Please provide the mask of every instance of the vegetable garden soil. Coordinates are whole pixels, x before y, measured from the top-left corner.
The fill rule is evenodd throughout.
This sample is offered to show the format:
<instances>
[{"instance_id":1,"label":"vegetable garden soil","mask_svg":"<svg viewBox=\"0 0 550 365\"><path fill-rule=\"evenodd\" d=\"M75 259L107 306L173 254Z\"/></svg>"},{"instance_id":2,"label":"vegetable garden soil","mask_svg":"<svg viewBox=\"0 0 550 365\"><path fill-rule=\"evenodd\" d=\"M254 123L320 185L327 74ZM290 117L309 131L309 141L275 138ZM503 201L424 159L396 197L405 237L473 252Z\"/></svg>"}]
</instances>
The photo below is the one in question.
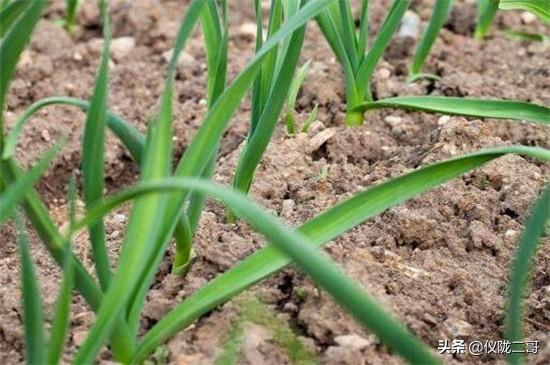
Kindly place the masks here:
<instances>
[{"instance_id":1,"label":"vegetable garden soil","mask_svg":"<svg viewBox=\"0 0 550 365\"><path fill-rule=\"evenodd\" d=\"M550 166L511 154L373 218L327 245L326 251L357 281L435 350L439 340L497 340L502 339L507 276L529 208L549 175ZM550 128L525 123L469 119L395 110L369 111L363 127L344 127L344 89L340 69L315 23L309 25L302 60L312 59L311 69L296 104L302 121L317 102L319 115L308 134L287 136L281 123L257 172L251 195L290 225L298 225L352 194L421 166L485 147L516 144L550 147ZM475 1L458 1L427 62L426 70L441 75L441 80L407 84L405 80L415 41L396 37L374 75L373 88L375 97L425 94L515 99L550 105L550 47L506 38L502 30L512 27L547 33L548 28L516 12L499 13L487 41L472 40L475 14ZM110 69L110 109L145 131L147 121L155 114L166 70L166 57L186 6L185 1L111 0L114 37ZM72 37L53 22L63 15L63 1L57 0L50 6L22 57L8 97L7 119L9 127L31 102L53 95L89 98L100 58L101 32L95 1L85 1L78 18L82 28ZM325 364L402 364L294 266L287 268L254 287L251 292L269 306L281 321L295 330L301 341ZM142 319L143 331L151 326L178 302L265 244L245 223L226 224L223 207L209 201L195 239L197 258L185 279L170 274L171 251L167 254L148 297ZM71 107L45 108L30 122L15 155L27 167L61 135L70 138L63 152L37 187L60 226L66 225L66 188L71 172L78 174L84 113ZM196 31L181 60L176 81L174 131L177 156L182 154L205 113L205 58L201 34ZM0 364L14 364L23 362L18 253L13 227L7 225L0 234ZM178 334L166 344L169 364L211 364L222 352L232 325L239 315L240 305L232 300ZM530 364L550 364L550 240L547 236L538 255L527 303L525 328L528 339L540 341L539 354L527 356ZM230 78L234 77L253 55L253 5L230 0ZM259 324L246 326L240 364L291 364L291 358L266 328ZM224 138L214 180L229 185L246 134L250 110L249 101L237 111ZM116 138L109 134L106 155L106 181L109 194L136 181L137 168ZM38 267L46 313L51 316L61 274L29 225L33 256ZM81 297L75 295L67 362L82 342L95 317ZM128 209L124 207L106 219L109 246L114 261L122 240ZM502 355L472 355L441 355L446 364L504 364ZM434 0L416 0L411 7L425 26ZM76 238L75 249L92 271L90 248L85 234ZM372 2L373 31L380 25L390 0ZM107 350L101 354L103 363L111 361Z\"/></svg>"}]
</instances>

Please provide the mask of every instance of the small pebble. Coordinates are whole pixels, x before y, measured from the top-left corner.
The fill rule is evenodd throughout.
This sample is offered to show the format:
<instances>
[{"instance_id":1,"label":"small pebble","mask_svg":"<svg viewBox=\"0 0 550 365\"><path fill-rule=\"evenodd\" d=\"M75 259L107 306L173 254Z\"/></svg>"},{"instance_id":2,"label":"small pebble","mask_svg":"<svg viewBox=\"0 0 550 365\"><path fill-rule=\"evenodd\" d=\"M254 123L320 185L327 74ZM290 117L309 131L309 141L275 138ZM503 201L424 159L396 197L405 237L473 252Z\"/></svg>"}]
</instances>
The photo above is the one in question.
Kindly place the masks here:
<instances>
[{"instance_id":1,"label":"small pebble","mask_svg":"<svg viewBox=\"0 0 550 365\"><path fill-rule=\"evenodd\" d=\"M42 139L46 142L50 142L51 141L51 137L48 130L44 129L41 133L41 135Z\"/></svg>"},{"instance_id":2,"label":"small pebble","mask_svg":"<svg viewBox=\"0 0 550 365\"><path fill-rule=\"evenodd\" d=\"M257 28L255 23L250 22L246 22L241 25L238 30L238 34L242 36L254 37L256 36Z\"/></svg>"},{"instance_id":3,"label":"small pebble","mask_svg":"<svg viewBox=\"0 0 550 365\"><path fill-rule=\"evenodd\" d=\"M414 38L416 39L419 33L420 25L420 18L417 14L412 11L408 10L403 17L401 25L398 33L398 37L403 38Z\"/></svg>"},{"instance_id":4,"label":"small pebble","mask_svg":"<svg viewBox=\"0 0 550 365\"><path fill-rule=\"evenodd\" d=\"M472 334L473 326L469 323L460 319L448 318L443 324L445 331L449 337L457 339L467 337Z\"/></svg>"},{"instance_id":5,"label":"small pebble","mask_svg":"<svg viewBox=\"0 0 550 365\"><path fill-rule=\"evenodd\" d=\"M515 230L512 229L508 229L505 233L504 235L506 239L513 241L516 240L519 235L519 232Z\"/></svg>"},{"instance_id":6,"label":"small pebble","mask_svg":"<svg viewBox=\"0 0 550 365\"><path fill-rule=\"evenodd\" d=\"M371 341L359 336L354 334L348 335L343 335L335 337L334 341L341 347L346 347L358 350L361 350L371 345Z\"/></svg>"},{"instance_id":7,"label":"small pebble","mask_svg":"<svg viewBox=\"0 0 550 365\"><path fill-rule=\"evenodd\" d=\"M73 60L78 61L82 61L83 59L83 57L81 53L79 52L74 52L73 55Z\"/></svg>"},{"instance_id":8,"label":"small pebble","mask_svg":"<svg viewBox=\"0 0 550 365\"><path fill-rule=\"evenodd\" d=\"M438 120L438 125L440 126L444 125L450 121L450 116L446 115L442 115Z\"/></svg>"},{"instance_id":9,"label":"small pebble","mask_svg":"<svg viewBox=\"0 0 550 365\"><path fill-rule=\"evenodd\" d=\"M180 66L191 67L195 65L196 63L196 59L190 54L188 52L182 51L179 56L178 61L178 65ZM170 62L173 54L173 49L170 49L162 54L163 59L168 63Z\"/></svg>"},{"instance_id":10,"label":"small pebble","mask_svg":"<svg viewBox=\"0 0 550 365\"><path fill-rule=\"evenodd\" d=\"M394 127L402 122L402 118L398 116L394 116L390 115L390 116L385 117L384 121L390 125L390 126Z\"/></svg>"},{"instance_id":11,"label":"small pebble","mask_svg":"<svg viewBox=\"0 0 550 365\"><path fill-rule=\"evenodd\" d=\"M311 124L308 132L312 134L315 134L325 129L325 124L318 120L315 121L311 123L313 124Z\"/></svg>"},{"instance_id":12,"label":"small pebble","mask_svg":"<svg viewBox=\"0 0 550 365\"><path fill-rule=\"evenodd\" d=\"M136 43L134 38L126 36L127 37L121 37L113 39L110 46L111 56L116 62L120 61L126 57L135 47Z\"/></svg>"},{"instance_id":13,"label":"small pebble","mask_svg":"<svg viewBox=\"0 0 550 365\"><path fill-rule=\"evenodd\" d=\"M388 79L391 75L391 71L385 68L381 68L377 73L377 76L381 79Z\"/></svg>"},{"instance_id":14,"label":"small pebble","mask_svg":"<svg viewBox=\"0 0 550 365\"><path fill-rule=\"evenodd\" d=\"M113 220L120 223L125 223L127 221L127 217L125 215L121 214L116 214L113 216Z\"/></svg>"},{"instance_id":15,"label":"small pebble","mask_svg":"<svg viewBox=\"0 0 550 365\"><path fill-rule=\"evenodd\" d=\"M309 152L313 152L317 150L325 143L336 134L336 130L333 128L329 128L322 131L310 139L309 144Z\"/></svg>"},{"instance_id":16,"label":"small pebble","mask_svg":"<svg viewBox=\"0 0 550 365\"><path fill-rule=\"evenodd\" d=\"M520 16L523 23L528 24L529 24L535 21L538 18L533 13L529 12L525 11L527 12L522 12Z\"/></svg>"}]
</instances>

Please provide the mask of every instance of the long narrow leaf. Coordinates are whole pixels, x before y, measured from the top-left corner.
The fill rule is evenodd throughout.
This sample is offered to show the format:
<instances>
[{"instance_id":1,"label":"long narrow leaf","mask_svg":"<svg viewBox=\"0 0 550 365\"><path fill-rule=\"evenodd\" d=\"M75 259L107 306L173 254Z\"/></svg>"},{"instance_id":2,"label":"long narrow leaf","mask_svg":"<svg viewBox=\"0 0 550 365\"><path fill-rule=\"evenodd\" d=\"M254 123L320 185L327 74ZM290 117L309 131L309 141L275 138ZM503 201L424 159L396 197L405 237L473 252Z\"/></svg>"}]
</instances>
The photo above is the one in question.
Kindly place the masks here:
<instances>
[{"instance_id":1,"label":"long narrow leaf","mask_svg":"<svg viewBox=\"0 0 550 365\"><path fill-rule=\"evenodd\" d=\"M56 307L49 338L46 359L48 364L58 364L62 357L64 345L68 332L70 322L71 302L72 298L71 294L74 286L74 277L75 275L73 262L71 258L71 240L69 239L65 244L64 261L62 266L63 274L63 279L56 303ZM68 203L69 207L68 212L69 227L71 230L76 221L76 202L77 194L76 179L73 174L69 183L68 192Z\"/></svg>"},{"instance_id":2,"label":"long narrow leaf","mask_svg":"<svg viewBox=\"0 0 550 365\"><path fill-rule=\"evenodd\" d=\"M508 287L508 297L506 323L505 338L513 344L512 351L508 357L508 363L516 365L524 362L523 348L519 343L524 340L522 327L523 321L523 300L528 282L529 275L533 266L533 260L540 246L541 237L545 231L546 225L550 217L550 185L547 185L534 205L531 215L527 222L519 244L512 268L510 280Z\"/></svg>"},{"instance_id":3,"label":"long narrow leaf","mask_svg":"<svg viewBox=\"0 0 550 365\"><path fill-rule=\"evenodd\" d=\"M10 212L15 208L17 204L24 200L25 196L29 190L38 181L45 171L50 163L58 153L64 143L58 143L57 145L50 149L40 161L31 169L28 172L21 176L14 182L6 187L5 191L0 194L0 226L4 223L5 219L9 216Z\"/></svg>"},{"instance_id":4,"label":"long narrow leaf","mask_svg":"<svg viewBox=\"0 0 550 365\"><path fill-rule=\"evenodd\" d=\"M481 39L485 37L489 30L492 24L497 11L498 11L499 3L500 0L477 0L477 21L476 28L474 34L474 38Z\"/></svg>"},{"instance_id":5,"label":"long narrow leaf","mask_svg":"<svg viewBox=\"0 0 550 365\"><path fill-rule=\"evenodd\" d=\"M178 164L175 175L179 177L198 177L204 172L205 166L209 164L216 151L212 146L217 146L225 130L230 118L249 88L261 66L263 59L270 50L303 25L310 19L316 16L329 4L335 0L314 0L309 2L283 24L280 30L266 41L248 65L224 92L208 112L202 124ZM159 226L157 244L153 250L156 254L145 266L147 270L139 280L140 286L132 298L129 314L130 322L136 322L143 306L145 296L163 257L176 223L182 205L189 196L189 192L177 194L167 202L167 207L164 213L164 218Z\"/></svg>"},{"instance_id":6,"label":"long narrow leaf","mask_svg":"<svg viewBox=\"0 0 550 365\"><path fill-rule=\"evenodd\" d=\"M165 196L157 194L139 199L135 202L130 218L119 262L119 269L113 278L97 316L96 322L75 357L75 362L81 364L89 364L93 362L97 353L112 330L113 324L112 318L122 314L125 306L139 280L143 270L147 270L146 266L148 257L153 251L155 227L159 224L162 217L158 210L163 209ZM147 181L169 175L172 156L172 97L174 80L178 58L201 13L205 1L199 0L193 0L179 29L161 101L160 109L156 122L151 126L143 157L141 181ZM130 329L134 334L137 330L137 321L130 321Z\"/></svg>"},{"instance_id":7,"label":"long narrow leaf","mask_svg":"<svg viewBox=\"0 0 550 365\"><path fill-rule=\"evenodd\" d=\"M393 4L384 23L378 33L372 47L363 61L358 70L356 83L364 95L369 96L369 83L376 66L383 55L410 4L410 0L394 0ZM355 105L351 105L352 109Z\"/></svg>"},{"instance_id":8,"label":"long narrow leaf","mask_svg":"<svg viewBox=\"0 0 550 365\"><path fill-rule=\"evenodd\" d=\"M440 31L449 15L453 5L454 0L440 0L435 3L430 21L427 28L423 34L415 53L410 73L412 77L422 72L423 65Z\"/></svg>"},{"instance_id":9,"label":"long narrow leaf","mask_svg":"<svg viewBox=\"0 0 550 365\"><path fill-rule=\"evenodd\" d=\"M17 19L23 12L30 3L29 1L25 0L15 0L14 2L7 4L4 8L0 9L0 37L1 39L10 27Z\"/></svg>"},{"instance_id":10,"label":"long narrow leaf","mask_svg":"<svg viewBox=\"0 0 550 365\"><path fill-rule=\"evenodd\" d=\"M90 103L84 100L68 97L49 97L37 101L27 108L17 120L7 136L5 142L5 146L2 157L3 159L7 159L13 155L15 149L24 127L38 111L47 106L52 105L72 105L86 111L90 108ZM128 122L124 120L120 117L108 111L107 112L107 125L120 140L128 150L136 162L140 164L145 141L145 137L134 127Z\"/></svg>"},{"instance_id":11,"label":"long narrow leaf","mask_svg":"<svg viewBox=\"0 0 550 365\"><path fill-rule=\"evenodd\" d=\"M536 15L541 19L547 23L550 23L550 3L546 0L500 0L498 7L503 10L518 9L529 11Z\"/></svg>"},{"instance_id":12,"label":"long narrow leaf","mask_svg":"<svg viewBox=\"0 0 550 365\"><path fill-rule=\"evenodd\" d=\"M235 171L234 188L243 192L248 192L256 169L267 147L278 120L292 82L295 68L298 62L301 51L305 33L305 28L297 31L293 34L288 53L286 54L283 68L285 71L280 73L277 79L274 83L274 87L272 93L266 103L255 132L248 141L242 153Z\"/></svg>"},{"instance_id":13,"label":"long narrow leaf","mask_svg":"<svg viewBox=\"0 0 550 365\"><path fill-rule=\"evenodd\" d=\"M41 15L46 2L45 0L37 0L32 2L27 7L25 11L10 28L8 32L2 40L0 47L0 59L2 63L0 70L0 151L3 147L4 132L3 119L3 112L7 90L8 90L16 65L21 53L29 40L32 33Z\"/></svg>"},{"instance_id":14,"label":"long narrow leaf","mask_svg":"<svg viewBox=\"0 0 550 365\"><path fill-rule=\"evenodd\" d=\"M520 146L489 149L422 168L362 192L330 209L298 228L301 233L310 239L315 247L319 247L344 232L387 209L482 165L507 153L517 153L550 161L550 151L534 148ZM233 296L289 264L291 260L271 245L255 253L233 268L218 277L202 288L175 308L146 334L134 357L134 361L140 361L151 351L179 330ZM121 195L107 200L104 205L89 212L84 219L75 225L75 230L81 229L106 214L113 208L134 197L148 187L142 187L137 190L127 191ZM149 183L149 189L159 188L161 183Z\"/></svg>"},{"instance_id":15,"label":"long narrow leaf","mask_svg":"<svg viewBox=\"0 0 550 365\"><path fill-rule=\"evenodd\" d=\"M263 234L280 249L296 261L298 265L331 294L336 300L356 317L359 322L372 331L387 345L404 358L414 364L434 364L439 363L428 348L375 302L373 298L363 290L342 272L329 258L317 251L308 238L300 233L285 226L276 218L257 205L253 203L244 195L235 191L218 187L209 182L192 179L172 179L172 187L184 190L197 190L210 195L222 201L233 209L240 216L245 219L259 232ZM163 183L157 181L157 190ZM165 185L169 186L171 181L167 180Z\"/></svg>"},{"instance_id":16,"label":"long narrow leaf","mask_svg":"<svg viewBox=\"0 0 550 365\"><path fill-rule=\"evenodd\" d=\"M109 58L109 47L111 35L107 1L101 1L101 7L104 39L102 57L90 106L87 114L82 145L82 167L83 189L86 206L90 207L101 201L104 188L104 154L105 130L107 115L108 78ZM105 231L103 222L99 222L89 227L90 239L95 267L102 289L106 291L111 279L111 270L105 242Z\"/></svg>"},{"instance_id":17,"label":"long narrow leaf","mask_svg":"<svg viewBox=\"0 0 550 365\"><path fill-rule=\"evenodd\" d=\"M23 317L24 332L25 336L26 360L28 364L43 364L45 359L44 332L44 323L40 290L31 256L29 251L27 238L24 231L25 227L16 213L16 222L19 238L19 244L21 268L22 295Z\"/></svg>"},{"instance_id":18,"label":"long narrow leaf","mask_svg":"<svg viewBox=\"0 0 550 365\"><path fill-rule=\"evenodd\" d=\"M374 109L387 108L394 108L415 110L419 110L429 112L486 118L509 119L523 120L537 123L546 124L550 124L550 108L541 105L530 103L517 101L497 100L488 100L467 98L451 97L427 96L412 96L410 97L397 97L385 99L373 102L366 102L358 106L356 109L362 112Z\"/></svg>"},{"instance_id":19,"label":"long narrow leaf","mask_svg":"<svg viewBox=\"0 0 550 365\"><path fill-rule=\"evenodd\" d=\"M56 307L51 329L50 334L50 338L48 343L46 359L46 364L58 364L61 359L65 342L68 334L68 329L70 320L71 294L74 284L74 267L71 259L70 246L71 245L67 244L65 262L63 266L63 279L56 303Z\"/></svg>"}]
</instances>

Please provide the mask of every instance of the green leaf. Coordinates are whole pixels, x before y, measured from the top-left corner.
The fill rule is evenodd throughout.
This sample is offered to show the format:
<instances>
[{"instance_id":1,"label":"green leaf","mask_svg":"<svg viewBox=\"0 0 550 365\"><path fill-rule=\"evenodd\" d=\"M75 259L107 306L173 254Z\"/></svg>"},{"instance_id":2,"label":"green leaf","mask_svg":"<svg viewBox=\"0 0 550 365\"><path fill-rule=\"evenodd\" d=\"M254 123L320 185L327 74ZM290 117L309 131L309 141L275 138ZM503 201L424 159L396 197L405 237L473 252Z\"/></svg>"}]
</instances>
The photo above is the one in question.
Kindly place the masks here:
<instances>
[{"instance_id":1,"label":"green leaf","mask_svg":"<svg viewBox=\"0 0 550 365\"><path fill-rule=\"evenodd\" d=\"M500 0L499 8L505 10L516 9L525 10L531 12L547 23L550 23L550 2L546 0Z\"/></svg>"},{"instance_id":2,"label":"green leaf","mask_svg":"<svg viewBox=\"0 0 550 365\"><path fill-rule=\"evenodd\" d=\"M15 123L6 138L5 145L2 158L6 160L14 154L15 149L24 127L31 119L33 115L43 108L50 105L70 105L78 107L86 112L90 107L90 103L84 100L68 97L49 97L37 101L27 108ZM107 125L126 147L136 162L140 165L145 141L145 137L134 127L128 122L107 110Z\"/></svg>"},{"instance_id":3,"label":"green leaf","mask_svg":"<svg viewBox=\"0 0 550 365\"><path fill-rule=\"evenodd\" d=\"M134 191L135 196L146 191L154 192L163 188L172 188L184 190L196 190L214 197L230 207L242 218L246 220L256 231L260 232L291 258L319 284L325 289L345 308L352 314L366 327L374 332L380 339L397 353L412 363L419 364L434 364L439 363L428 348L372 299L365 291L342 272L329 258L317 251L313 245L306 236L286 226L276 217L268 213L264 209L253 203L243 194L233 190L219 187L207 181L185 178L173 178L155 182L145 182Z\"/></svg>"},{"instance_id":4,"label":"green leaf","mask_svg":"<svg viewBox=\"0 0 550 365\"><path fill-rule=\"evenodd\" d=\"M550 37L544 34L540 33L532 33L519 30L510 29L504 32L505 35L510 38L530 42L541 42L547 45L550 41Z\"/></svg>"},{"instance_id":5,"label":"green leaf","mask_svg":"<svg viewBox=\"0 0 550 365\"><path fill-rule=\"evenodd\" d=\"M477 21L476 28L474 34L474 38L479 39L483 39L486 35L490 28L492 24L497 11L499 7L499 0L477 0Z\"/></svg>"},{"instance_id":6,"label":"green leaf","mask_svg":"<svg viewBox=\"0 0 550 365\"><path fill-rule=\"evenodd\" d=\"M83 190L86 206L89 208L102 200L104 187L104 154L105 130L107 114L108 79L109 57L109 47L111 35L109 14L106 0L100 2L102 16L104 41L101 64L97 76L93 94L85 125L82 146L82 166ZM90 240L92 248L92 254L101 289L106 290L111 280L111 270L105 242L105 231L103 222L99 222L89 228Z\"/></svg>"},{"instance_id":7,"label":"green leaf","mask_svg":"<svg viewBox=\"0 0 550 365\"><path fill-rule=\"evenodd\" d=\"M288 52L285 56L283 71L277 75L277 79L273 84L272 91L267 101L257 124L256 132L250 135L241 155L235 172L235 176L233 184L234 188L243 192L248 192L256 169L270 141L286 99L293 79L294 71L298 62L302 48L305 32L305 27L295 32L292 37Z\"/></svg>"},{"instance_id":8,"label":"green leaf","mask_svg":"<svg viewBox=\"0 0 550 365\"><path fill-rule=\"evenodd\" d=\"M19 237L19 243L21 270L22 294L23 320L26 355L26 360L28 364L43 364L45 359L44 330L44 323L40 290L28 246L28 242L25 233L25 228L17 213L15 220Z\"/></svg>"},{"instance_id":9,"label":"green leaf","mask_svg":"<svg viewBox=\"0 0 550 365\"><path fill-rule=\"evenodd\" d=\"M11 184L7 184L5 191L0 194L0 227L18 203L24 200L27 193L40 178L46 170L49 164L59 152L63 144L59 142L56 146L52 147L38 163L26 173L18 178L16 181Z\"/></svg>"},{"instance_id":10,"label":"green leaf","mask_svg":"<svg viewBox=\"0 0 550 365\"><path fill-rule=\"evenodd\" d=\"M440 31L449 15L453 5L453 0L440 0L435 3L433 11L427 28L423 34L415 53L410 71L411 77L422 73L422 69L425 61Z\"/></svg>"},{"instance_id":11,"label":"green leaf","mask_svg":"<svg viewBox=\"0 0 550 365\"><path fill-rule=\"evenodd\" d=\"M65 0L66 4L66 17L65 15L64 25L68 32L72 33L75 31L76 25L76 19L78 10L80 6L81 0Z\"/></svg>"},{"instance_id":12,"label":"green leaf","mask_svg":"<svg viewBox=\"0 0 550 365\"><path fill-rule=\"evenodd\" d=\"M545 231L546 225L550 217L550 185L546 185L540 196L535 203L530 216L526 223L518 248L514 257L510 279L508 286L508 297L505 334L505 339L511 342L513 352L508 355L508 363L514 365L524 363L523 346L513 342L520 342L524 340L522 327L523 323L523 299L527 290L529 275L533 268L533 262L537 252L540 248L541 238Z\"/></svg>"},{"instance_id":13,"label":"green leaf","mask_svg":"<svg viewBox=\"0 0 550 365\"><path fill-rule=\"evenodd\" d=\"M423 96L400 97L388 98L373 102L366 102L356 107L356 110L363 112L370 110L384 108L394 108L425 111L428 112L467 116L485 118L508 119L524 120L537 123L546 124L550 124L550 109L544 106L527 102L500 100L489 100L454 97Z\"/></svg>"},{"instance_id":14,"label":"green leaf","mask_svg":"<svg viewBox=\"0 0 550 365\"><path fill-rule=\"evenodd\" d=\"M68 242L67 244L65 256L65 261L63 267L63 281L57 299L55 312L50 333L50 338L48 343L46 361L47 364L57 364L60 362L63 352L64 344L67 338L70 321L71 295L74 284L74 266L71 257L70 245Z\"/></svg>"},{"instance_id":15,"label":"green leaf","mask_svg":"<svg viewBox=\"0 0 550 365\"><path fill-rule=\"evenodd\" d=\"M31 188L27 193L23 206L27 216L41 239L52 256L61 267L64 262L64 247L66 240L59 232L57 227L49 215L47 210L36 191ZM80 261L77 256L71 253L71 258L75 267L75 285L90 306L92 310L97 311L103 298L103 294L96 284L94 280ZM111 339L111 345L114 354L117 360L122 362L131 354L135 345L126 325L120 318L115 318L116 328ZM14 182L21 177L21 172L14 160L10 159L6 161L0 160L1 178L9 183Z\"/></svg>"},{"instance_id":16,"label":"green leaf","mask_svg":"<svg viewBox=\"0 0 550 365\"><path fill-rule=\"evenodd\" d=\"M368 48L368 43L369 21L369 0L361 0L361 6L359 22L360 21L359 27L358 44L358 55L362 58Z\"/></svg>"},{"instance_id":17,"label":"green leaf","mask_svg":"<svg viewBox=\"0 0 550 365\"><path fill-rule=\"evenodd\" d=\"M46 2L45 0L35 0L28 5L25 11L10 28L0 44L0 60L2 60L2 67L0 67L0 150L2 150L4 137L3 112L6 96L16 65L21 53L27 44L34 28L39 20Z\"/></svg>"},{"instance_id":18,"label":"green leaf","mask_svg":"<svg viewBox=\"0 0 550 365\"><path fill-rule=\"evenodd\" d=\"M289 89L287 100L287 108L286 123L287 133L291 135L296 133L295 107L298 94L301 87L309 70L311 64L311 60L309 60L296 71Z\"/></svg>"},{"instance_id":19,"label":"green leaf","mask_svg":"<svg viewBox=\"0 0 550 365\"><path fill-rule=\"evenodd\" d=\"M334 0L314 0L309 2L283 24L280 30L267 40L242 72L236 78L209 110L202 124L178 164L175 175L181 177L200 177L204 172L205 168L217 151L212 147L218 145L232 115L244 97L261 66L263 59L270 50L319 13ZM175 194L172 198L167 199L167 206L158 228L156 244L153 250L155 254L145 266L146 271L139 280L139 288L134 294L131 300L129 315L131 323L137 322L149 287L160 264L165 252L182 206L190 194L188 192Z\"/></svg>"},{"instance_id":20,"label":"green leaf","mask_svg":"<svg viewBox=\"0 0 550 365\"><path fill-rule=\"evenodd\" d=\"M10 27L17 19L27 7L31 3L26 0L16 0L10 3L0 9L0 38L2 38Z\"/></svg>"},{"instance_id":21,"label":"green leaf","mask_svg":"<svg viewBox=\"0 0 550 365\"><path fill-rule=\"evenodd\" d=\"M377 35L372 47L358 69L356 83L358 88L360 88L362 95L370 97L370 87L369 83L376 66L380 60L389 44L403 17L410 4L411 0L394 0L393 4L389 12L387 17ZM352 109L355 105L351 105Z\"/></svg>"},{"instance_id":22,"label":"green leaf","mask_svg":"<svg viewBox=\"0 0 550 365\"><path fill-rule=\"evenodd\" d=\"M74 361L80 364L89 364L93 362L96 355L107 337L111 332L114 324L112 319L123 313L126 304L146 267L148 257L153 253L155 228L160 225L160 221L163 217L161 213L165 203L165 196L158 194L138 199L135 203L129 221L119 260L119 269L114 276L97 315L96 322L78 352ZM172 161L172 130L171 125L173 84L179 55L198 20L205 2L201 0L194 0L190 5L178 32L172 57L170 62L164 91L161 97L159 114L155 122L150 128L143 157L141 181L153 180L166 176L170 173L170 165ZM129 321L131 333L137 333L137 321Z\"/></svg>"},{"instance_id":23,"label":"green leaf","mask_svg":"<svg viewBox=\"0 0 550 365\"><path fill-rule=\"evenodd\" d=\"M550 161L550 151L536 148L518 146L489 149L421 168L357 194L297 228L299 232L311 240L314 247L319 247L357 225L389 208L465 173L507 153L516 153ZM146 334L134 357L134 361L139 361L168 338L204 314L210 311L240 292L289 264L292 261L271 244L255 253L228 271L213 280L171 311ZM142 186L136 190L127 191L107 200L102 206L88 212L84 219L75 225L75 230L81 229L98 219L114 208L149 188L153 190L161 184L153 182L146 187ZM165 187L169 189L169 183L165 183Z\"/></svg>"}]
</instances>

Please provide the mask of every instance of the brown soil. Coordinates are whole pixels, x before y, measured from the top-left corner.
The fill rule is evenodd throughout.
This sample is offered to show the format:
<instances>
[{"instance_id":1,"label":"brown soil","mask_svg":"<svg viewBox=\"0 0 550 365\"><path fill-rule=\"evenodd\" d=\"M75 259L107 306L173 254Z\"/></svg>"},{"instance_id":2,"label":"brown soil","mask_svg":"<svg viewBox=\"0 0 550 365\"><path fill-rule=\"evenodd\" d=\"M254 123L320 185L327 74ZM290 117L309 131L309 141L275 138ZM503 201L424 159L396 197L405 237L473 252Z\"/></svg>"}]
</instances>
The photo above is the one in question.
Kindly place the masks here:
<instances>
[{"instance_id":1,"label":"brown soil","mask_svg":"<svg viewBox=\"0 0 550 365\"><path fill-rule=\"evenodd\" d=\"M549 176L550 166L518 156L507 156L367 221L328 245L327 252L354 278L434 349L442 339L497 340L502 336L507 274L528 209ZM312 59L312 67L298 101L299 114L304 117L317 102L321 110L310 133L289 137L279 127L256 175L251 195L290 224L298 225L353 193L426 164L493 145L522 144L550 147L550 130L541 126L507 121L485 121L390 110L369 113L362 128L343 127L345 107L340 69L314 23L309 28L303 59ZM488 39L482 43L472 39L474 4L460 0L436 44L425 70L439 74L442 80L409 85L404 81L415 42L396 38L380 65L373 84L377 98L399 95L432 94L516 99L550 105L549 48L506 38L501 31L512 26L534 31L549 31L539 23L522 24L517 12L500 14ZM137 44L127 52L112 52L109 107L142 130L156 109L167 65L162 54L170 49L184 6L181 1L115 0L111 1L114 37L132 36ZM41 22L21 60L8 100L8 126L34 101L48 96L61 95L89 98L99 60L98 38L101 34L95 2L86 2L80 14L81 30L73 37L51 22L62 14L63 0L50 5L47 18ZM402 364L297 269L288 268L251 289L297 332L324 364ZM183 279L169 275L171 254L167 255L150 295L143 315L143 327L150 326L175 304L261 246L263 240L242 223L226 225L222 207L209 202L195 240L198 257L190 273ZM29 165L58 137L68 135L70 143L37 188L60 225L65 223L66 187L70 174L79 170L83 113L68 107L50 107L38 114L27 128L16 154L23 165ZM23 361L18 254L12 226L2 228L0 268L0 364L15 364ZM178 156L182 152L200 123L205 109L205 66L201 35L197 32L186 48L186 59L178 69L174 124ZM209 364L219 355L239 307L231 301L178 334L167 344L172 364ZM536 262L527 308L525 329L529 339L540 340L541 350L528 358L531 364L550 364L550 253L547 237ZM250 108L246 103L234 116L223 143L215 180L229 184L247 129ZM253 39L240 31L242 23L252 21L252 10L231 1L230 76L234 77L252 55ZM250 326L241 363L288 364L289 357L260 326ZM113 192L135 181L138 172L128 154L113 136L109 136L106 161L108 191ZM38 266L46 312L51 315L61 273L30 229L33 256ZM68 361L95 318L80 296L74 300ZM115 257L124 230L127 208L106 219L110 249ZM445 355L445 364L502 364L504 358L491 355L479 357ZM89 245L84 235L77 240L75 249L92 270ZM416 1L412 7L425 23L433 0ZM374 2L373 16L377 27L390 0ZM349 334L354 341L341 340Z\"/></svg>"}]
</instances>

